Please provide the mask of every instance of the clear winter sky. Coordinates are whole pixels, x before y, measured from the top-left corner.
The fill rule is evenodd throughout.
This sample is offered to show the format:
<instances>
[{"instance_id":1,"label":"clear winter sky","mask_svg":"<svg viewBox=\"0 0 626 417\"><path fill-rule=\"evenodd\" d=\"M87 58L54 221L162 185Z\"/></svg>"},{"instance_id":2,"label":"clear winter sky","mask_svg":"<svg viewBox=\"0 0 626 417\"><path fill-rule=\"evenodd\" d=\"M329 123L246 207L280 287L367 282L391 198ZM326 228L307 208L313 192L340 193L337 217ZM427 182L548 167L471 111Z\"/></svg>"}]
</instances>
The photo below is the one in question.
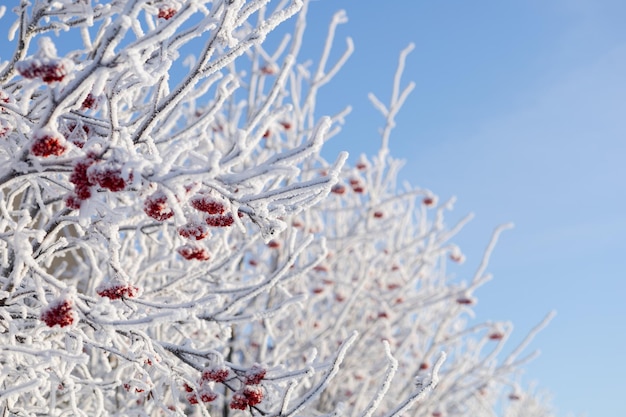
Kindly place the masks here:
<instances>
[{"instance_id":1,"label":"clear winter sky","mask_svg":"<svg viewBox=\"0 0 626 417\"><path fill-rule=\"evenodd\" d=\"M366 100L370 90L387 103L399 52L411 41L417 46L408 59L404 79L418 84L399 116L390 146L392 154L408 161L401 178L436 192L442 198L459 197L449 223L472 211L477 216L456 239L469 259L460 273L470 277L495 225L511 221L517 226L503 235L488 268L496 277L478 292L477 318L514 321L518 340L552 309L558 311L555 319L535 340L530 349L541 349L542 355L527 367L525 381L537 380L542 388L551 389L558 416L577 415L612 417L626 416L626 126L626 0L446 0L389 0L385 1L322 0L311 3L305 54L314 59L321 49L323 36L333 11L345 8L350 21L337 30L338 53L347 35L354 39L356 51L317 106L330 114L349 102L354 109L341 136L327 146L327 156L346 148L353 158L363 152L373 156L379 143L375 131L384 122Z\"/></svg>"}]
</instances>

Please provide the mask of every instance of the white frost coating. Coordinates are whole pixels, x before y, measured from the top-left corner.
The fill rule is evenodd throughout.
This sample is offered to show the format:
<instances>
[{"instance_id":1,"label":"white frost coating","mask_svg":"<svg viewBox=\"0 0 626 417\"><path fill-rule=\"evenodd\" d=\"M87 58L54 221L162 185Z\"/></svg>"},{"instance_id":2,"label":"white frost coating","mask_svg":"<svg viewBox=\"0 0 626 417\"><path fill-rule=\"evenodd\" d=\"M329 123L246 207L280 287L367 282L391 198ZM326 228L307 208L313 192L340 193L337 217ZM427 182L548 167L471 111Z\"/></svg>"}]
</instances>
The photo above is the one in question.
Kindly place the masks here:
<instances>
[{"instance_id":1,"label":"white frost coating","mask_svg":"<svg viewBox=\"0 0 626 417\"><path fill-rule=\"evenodd\" d=\"M407 49L401 53L389 103L372 102L383 114L380 152L362 156L351 167L344 152L327 161L320 153L323 143L340 133L350 106L330 117L319 117L325 110L316 107L318 92L346 62L354 47L349 37L339 53L332 50L337 26L348 19L343 11L332 19L319 65L303 63L298 56L305 27L304 13L297 17L293 34L280 33L272 48L261 43L269 32L309 4L302 1L100 1L95 5L67 0L57 0L54 10L35 1L4 25L19 33L25 47L0 70L0 103L5 111L0 129L0 322L1 402L21 414L176 416L236 409L246 414L280 417L300 415L367 417L393 415L419 401L419 415L430 416L453 408L459 416L492 416L505 397L525 356L526 341L504 360L501 356L512 327L507 323L486 322L468 326L477 290L490 276L487 266L497 232L470 284L451 279L446 264L462 260L462 249L452 241L468 218L451 227L444 220L453 200L439 204L431 190L396 184L402 162L389 156L386 144L397 113L413 86L400 84ZM83 44L82 49L65 58L55 56L70 36ZM444 368L438 353L444 349L449 355ZM417 389L410 383L417 378L426 383ZM524 404L529 395L516 386Z\"/></svg>"}]
</instances>

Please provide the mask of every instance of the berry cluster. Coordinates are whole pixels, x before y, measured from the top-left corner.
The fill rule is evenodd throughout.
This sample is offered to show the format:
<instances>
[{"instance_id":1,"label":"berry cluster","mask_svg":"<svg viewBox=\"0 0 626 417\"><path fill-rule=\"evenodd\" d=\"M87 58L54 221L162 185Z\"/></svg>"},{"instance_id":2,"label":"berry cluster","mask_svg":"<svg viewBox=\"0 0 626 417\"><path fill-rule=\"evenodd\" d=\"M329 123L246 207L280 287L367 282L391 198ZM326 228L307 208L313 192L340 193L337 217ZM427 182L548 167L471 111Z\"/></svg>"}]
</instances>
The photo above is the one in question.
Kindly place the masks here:
<instances>
[{"instance_id":1,"label":"berry cluster","mask_svg":"<svg viewBox=\"0 0 626 417\"><path fill-rule=\"evenodd\" d=\"M222 383L230 376L230 369L222 366L216 367L209 367L205 369L202 373L202 380L215 382Z\"/></svg>"},{"instance_id":2,"label":"berry cluster","mask_svg":"<svg viewBox=\"0 0 626 417\"><path fill-rule=\"evenodd\" d=\"M174 16L177 12L177 10L171 7L163 7L159 9L158 14L158 18L165 19L163 20L168 20Z\"/></svg>"},{"instance_id":3,"label":"berry cluster","mask_svg":"<svg viewBox=\"0 0 626 417\"><path fill-rule=\"evenodd\" d=\"M201 240L208 236L209 232L208 228L204 224L195 222L191 222L181 226L177 229L180 236L189 239Z\"/></svg>"},{"instance_id":4,"label":"berry cluster","mask_svg":"<svg viewBox=\"0 0 626 417\"><path fill-rule=\"evenodd\" d=\"M172 209L168 206L167 201L167 196L161 191L157 191L147 198L144 202L144 212L150 217L158 221L164 221L174 216Z\"/></svg>"},{"instance_id":5,"label":"berry cluster","mask_svg":"<svg viewBox=\"0 0 626 417\"><path fill-rule=\"evenodd\" d=\"M188 260L192 260L193 259L203 261L208 260L210 257L209 253L203 248L187 244L178 248L177 251L182 257Z\"/></svg>"},{"instance_id":6,"label":"berry cluster","mask_svg":"<svg viewBox=\"0 0 626 417\"><path fill-rule=\"evenodd\" d=\"M230 409L236 409L245 410L249 406L253 406L260 403L263 399L263 389L259 386L250 386L248 385L234 393L230 403Z\"/></svg>"},{"instance_id":7,"label":"berry cluster","mask_svg":"<svg viewBox=\"0 0 626 417\"><path fill-rule=\"evenodd\" d=\"M121 166L117 163L110 163L98 164L90 167L87 173L89 181L111 191L116 192L122 191L126 188L127 184L126 180L123 178ZM132 172L129 176L128 181L132 180Z\"/></svg>"},{"instance_id":8,"label":"berry cluster","mask_svg":"<svg viewBox=\"0 0 626 417\"><path fill-rule=\"evenodd\" d=\"M266 369L258 365L253 365L246 373L244 383L247 385L258 385L262 381L266 374Z\"/></svg>"},{"instance_id":9,"label":"berry cluster","mask_svg":"<svg viewBox=\"0 0 626 417\"><path fill-rule=\"evenodd\" d=\"M52 327L56 325L63 327L70 325L74 322L74 316L72 310L72 302L69 300L63 299L51 304L42 314L41 318L46 324L47 326Z\"/></svg>"},{"instance_id":10,"label":"berry cluster","mask_svg":"<svg viewBox=\"0 0 626 417\"><path fill-rule=\"evenodd\" d=\"M65 200L68 207L74 209L79 209L82 201L86 200L91 197L92 193L91 188L94 184L89 178L86 171L96 162L90 155L87 158L76 161L74 165L73 171L68 180L74 185L74 193L69 195Z\"/></svg>"},{"instance_id":11,"label":"berry cluster","mask_svg":"<svg viewBox=\"0 0 626 417\"><path fill-rule=\"evenodd\" d=\"M40 59L36 58L18 62L16 66L17 71L25 78L32 79L38 78L48 84L62 81L69 72L71 66L66 60L53 58L46 58Z\"/></svg>"},{"instance_id":12,"label":"berry cluster","mask_svg":"<svg viewBox=\"0 0 626 417\"><path fill-rule=\"evenodd\" d=\"M41 129L33 134L33 141L30 148L31 152L34 156L40 157L59 156L63 154L67 149L64 138L57 132L50 129Z\"/></svg>"},{"instance_id":13,"label":"berry cluster","mask_svg":"<svg viewBox=\"0 0 626 417\"><path fill-rule=\"evenodd\" d=\"M129 284L115 284L115 285L98 289L97 292L101 297L106 297L113 300L123 298L132 298L136 296L138 292L138 288Z\"/></svg>"},{"instance_id":14,"label":"berry cluster","mask_svg":"<svg viewBox=\"0 0 626 417\"><path fill-rule=\"evenodd\" d=\"M216 227L227 227L231 226L234 222L233 216L229 213L225 215L210 215L206 217L206 222L209 226Z\"/></svg>"},{"instance_id":15,"label":"berry cluster","mask_svg":"<svg viewBox=\"0 0 626 417\"><path fill-rule=\"evenodd\" d=\"M205 195L198 195L193 197L190 201L190 205L194 208L198 210L206 213L210 215L222 215L225 211L225 205L221 202L209 196Z\"/></svg>"}]
</instances>

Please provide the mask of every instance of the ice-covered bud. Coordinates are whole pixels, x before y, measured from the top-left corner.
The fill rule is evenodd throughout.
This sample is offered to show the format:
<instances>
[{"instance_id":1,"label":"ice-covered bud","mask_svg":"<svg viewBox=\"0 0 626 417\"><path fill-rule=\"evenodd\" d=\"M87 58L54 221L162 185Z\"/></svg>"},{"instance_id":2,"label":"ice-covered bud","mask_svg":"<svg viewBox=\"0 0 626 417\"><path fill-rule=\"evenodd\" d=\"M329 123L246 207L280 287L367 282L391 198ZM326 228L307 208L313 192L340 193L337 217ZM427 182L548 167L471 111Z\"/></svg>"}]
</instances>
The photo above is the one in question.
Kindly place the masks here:
<instances>
[{"instance_id":1,"label":"ice-covered bud","mask_svg":"<svg viewBox=\"0 0 626 417\"><path fill-rule=\"evenodd\" d=\"M196 246L187 244L178 248L177 251L184 259L191 260L197 260L204 261L209 259L210 257L209 253L203 248Z\"/></svg>"},{"instance_id":2,"label":"ice-covered bud","mask_svg":"<svg viewBox=\"0 0 626 417\"><path fill-rule=\"evenodd\" d=\"M169 207L168 202L167 196L161 191L157 191L144 200L144 212L150 217L156 220L160 221L164 221L174 216L173 210Z\"/></svg>"},{"instance_id":3,"label":"ice-covered bud","mask_svg":"<svg viewBox=\"0 0 626 417\"><path fill-rule=\"evenodd\" d=\"M65 139L58 131L49 128L45 128L36 131L33 135L33 139L30 150L33 155L40 157L58 156L63 154L67 149L67 145Z\"/></svg>"},{"instance_id":4,"label":"ice-covered bud","mask_svg":"<svg viewBox=\"0 0 626 417\"><path fill-rule=\"evenodd\" d=\"M63 327L71 325L75 320L75 314L72 309L73 304L70 299L61 298L49 304L46 309L42 313L41 320L45 322L47 326L52 327L56 325Z\"/></svg>"}]
</instances>

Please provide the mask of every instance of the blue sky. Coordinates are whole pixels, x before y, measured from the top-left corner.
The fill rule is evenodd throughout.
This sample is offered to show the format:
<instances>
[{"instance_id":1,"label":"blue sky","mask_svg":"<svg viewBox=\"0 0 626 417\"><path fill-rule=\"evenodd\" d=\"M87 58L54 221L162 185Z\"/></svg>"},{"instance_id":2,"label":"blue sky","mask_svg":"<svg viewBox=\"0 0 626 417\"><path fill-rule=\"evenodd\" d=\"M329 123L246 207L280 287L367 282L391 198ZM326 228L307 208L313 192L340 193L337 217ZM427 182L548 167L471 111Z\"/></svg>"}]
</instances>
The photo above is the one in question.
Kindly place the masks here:
<instances>
[{"instance_id":1,"label":"blue sky","mask_svg":"<svg viewBox=\"0 0 626 417\"><path fill-rule=\"evenodd\" d=\"M374 154L379 144L376 130L383 122L366 100L370 90L385 102L389 95L399 52L411 41L417 45L407 61L404 81L414 80L418 85L397 118L397 127L390 143L392 154L408 161L401 178L437 192L442 198L459 197L450 223L471 211L477 215L456 239L469 259L459 275L471 275L495 225L511 221L517 226L502 236L489 268L496 278L478 292L477 318L514 321L517 341L553 308L558 314L549 327L538 336L530 349L541 349L542 355L527 367L525 381L537 380L541 387L551 391L557 415L626 416L626 404L623 400L626 342L626 273L626 31L624 25L626 2L605 0L445 1L388 1L320 0L310 5L306 55L314 58L320 49L329 18L336 9L346 9L350 21L338 29L338 52L346 35L354 39L356 51L317 106L330 113L349 103L354 107L342 134L327 145L328 156L346 148L354 159L359 153Z\"/></svg>"}]
</instances>

